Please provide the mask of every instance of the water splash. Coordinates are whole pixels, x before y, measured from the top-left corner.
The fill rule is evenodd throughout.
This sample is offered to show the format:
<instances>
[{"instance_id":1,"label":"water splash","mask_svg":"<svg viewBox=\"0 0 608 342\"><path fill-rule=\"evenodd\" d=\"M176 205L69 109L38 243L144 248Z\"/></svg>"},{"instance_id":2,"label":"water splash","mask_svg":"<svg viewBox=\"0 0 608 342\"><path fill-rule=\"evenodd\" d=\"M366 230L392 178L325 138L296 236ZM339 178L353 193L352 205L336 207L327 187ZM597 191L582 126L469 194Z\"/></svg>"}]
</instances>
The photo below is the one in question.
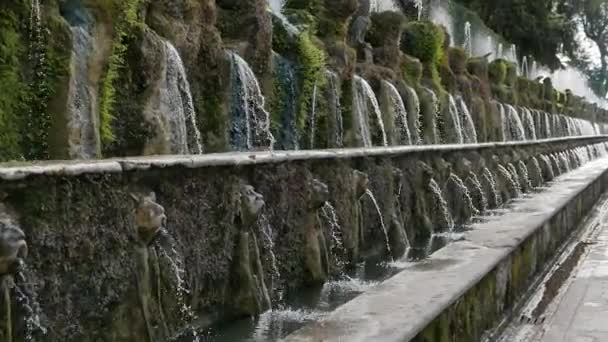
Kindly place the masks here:
<instances>
[{"instance_id":1,"label":"water splash","mask_svg":"<svg viewBox=\"0 0 608 342\"><path fill-rule=\"evenodd\" d=\"M451 143L462 144L464 141L463 136L463 132L460 121L460 116L459 112L458 107L454 98L451 94L448 94L449 104L446 112L447 116L443 118L440 122L440 131L442 135L442 142L447 143Z\"/></svg>"},{"instance_id":2,"label":"water splash","mask_svg":"<svg viewBox=\"0 0 608 342\"><path fill-rule=\"evenodd\" d=\"M528 168L524 162L520 160L517 164L517 173L519 177L519 181L521 188L523 192L528 192L531 188L532 190L532 185L530 180Z\"/></svg>"},{"instance_id":3,"label":"water splash","mask_svg":"<svg viewBox=\"0 0 608 342\"><path fill-rule=\"evenodd\" d=\"M484 167L482 174L482 178L481 182L483 186L484 192L486 193L488 201L488 208L496 208L502 206L502 198L499 192L494 176L488 167Z\"/></svg>"},{"instance_id":4,"label":"water splash","mask_svg":"<svg viewBox=\"0 0 608 342\"><path fill-rule=\"evenodd\" d=\"M408 117L404 102L399 92L393 84L387 81L382 81L382 84L388 94L389 100L391 107L394 112L394 125L395 129L394 136L397 138L395 142L399 145L411 145L412 142L410 130L408 126Z\"/></svg>"},{"instance_id":5,"label":"water splash","mask_svg":"<svg viewBox=\"0 0 608 342\"><path fill-rule=\"evenodd\" d=\"M274 250L275 245L274 241L275 235L274 230L267 216L264 213L260 215L259 222L260 230L262 234L262 240L264 249L268 254L267 260L265 260L265 264L271 264L271 278L272 282L271 287L272 289L276 289L277 283L281 276L276 257ZM279 297L282 295L280 293Z\"/></svg>"},{"instance_id":6,"label":"water splash","mask_svg":"<svg viewBox=\"0 0 608 342\"><path fill-rule=\"evenodd\" d=\"M510 140L517 141L522 141L526 139L525 131L521 120L518 114L516 109L510 105L506 105L507 111L507 118L506 116L507 122L508 132Z\"/></svg>"},{"instance_id":7,"label":"water splash","mask_svg":"<svg viewBox=\"0 0 608 342\"><path fill-rule=\"evenodd\" d=\"M380 223L381 228L385 239L385 242L388 255L392 257L392 253L390 245L390 241L388 236L388 232L384 222L384 218L383 217L382 212L376 199L373 193L370 189L367 189L365 193L370 199L372 202L377 212Z\"/></svg>"},{"instance_id":8,"label":"water splash","mask_svg":"<svg viewBox=\"0 0 608 342\"><path fill-rule=\"evenodd\" d=\"M374 135L375 137L377 132L380 136L380 144L383 146L388 146L387 136L385 130L383 121L378 101L370 85L362 77L355 75L354 80L354 100L353 102L355 114L357 118L358 130L359 138L364 147L370 147L373 145L372 140L372 127L374 127ZM369 125L371 120L374 125Z\"/></svg>"},{"instance_id":9,"label":"water splash","mask_svg":"<svg viewBox=\"0 0 608 342\"><path fill-rule=\"evenodd\" d=\"M197 123L197 119L186 71L181 58L178 52L170 42L165 41L166 72L165 77L166 86L163 98L168 106L168 112L163 113L168 121L171 133L172 152L180 154L199 154L203 153L202 139Z\"/></svg>"},{"instance_id":10,"label":"water splash","mask_svg":"<svg viewBox=\"0 0 608 342\"><path fill-rule=\"evenodd\" d=\"M270 131L270 114L264 109L265 100L256 76L247 63L237 54L233 52L229 52L232 66L231 69L231 92L232 100L230 113L232 122L230 132L230 138L232 147L237 150L251 150L256 148L267 149L272 149L274 142L274 138Z\"/></svg>"},{"instance_id":11,"label":"water splash","mask_svg":"<svg viewBox=\"0 0 608 342\"><path fill-rule=\"evenodd\" d=\"M451 173L445 185L445 195L448 206L455 222L460 225L465 224L474 216L478 214L478 212L473 203L473 201L468 189L460 177L453 173Z\"/></svg>"},{"instance_id":12,"label":"water splash","mask_svg":"<svg viewBox=\"0 0 608 342\"><path fill-rule=\"evenodd\" d=\"M480 181L475 173L471 171L467 175L464 182L469 191L472 200L475 208L482 214L488 209L488 202L482 186Z\"/></svg>"},{"instance_id":13,"label":"water splash","mask_svg":"<svg viewBox=\"0 0 608 342\"><path fill-rule=\"evenodd\" d=\"M331 232L330 232L332 243L331 249L332 255L336 256L336 257L342 254L344 250L342 238L342 229L339 223L335 208L328 200L321 209L322 216L329 225Z\"/></svg>"},{"instance_id":14,"label":"water splash","mask_svg":"<svg viewBox=\"0 0 608 342\"><path fill-rule=\"evenodd\" d=\"M417 8L417 12L418 20L421 20L423 12L424 12L424 0L414 0L415 7Z\"/></svg>"},{"instance_id":15,"label":"water splash","mask_svg":"<svg viewBox=\"0 0 608 342\"><path fill-rule=\"evenodd\" d=\"M430 197L431 209L431 216L438 222L434 222L434 227L435 232L439 232L446 230L449 232L453 232L454 228L454 222L451 214L448 208L448 205L443 195L441 188L435 180L431 178L427 186L427 192Z\"/></svg>"},{"instance_id":16,"label":"water splash","mask_svg":"<svg viewBox=\"0 0 608 342\"><path fill-rule=\"evenodd\" d=\"M537 138L536 134L535 121L529 108L522 108L520 109L521 117L522 125L523 125L525 132L525 139L530 140L536 140Z\"/></svg>"},{"instance_id":17,"label":"water splash","mask_svg":"<svg viewBox=\"0 0 608 342\"><path fill-rule=\"evenodd\" d=\"M70 78L68 96L68 109L69 117L68 121L69 137L69 154L71 158L82 159L89 159L94 158L99 154L100 146L100 138L96 127L97 99L97 93L92 89L88 79L89 71L89 57L94 45L92 37L85 26L72 26L73 48L70 64Z\"/></svg>"},{"instance_id":18,"label":"water splash","mask_svg":"<svg viewBox=\"0 0 608 342\"><path fill-rule=\"evenodd\" d=\"M477 134L475 126L471 115L467 105L463 98L460 95L457 99L459 115L460 120L463 134L464 143L477 143Z\"/></svg>"},{"instance_id":19,"label":"water splash","mask_svg":"<svg viewBox=\"0 0 608 342\"><path fill-rule=\"evenodd\" d=\"M465 51L469 56L473 55L472 37L471 30L471 24L468 20L465 24L464 29L464 34L465 38L463 46L463 48Z\"/></svg>"},{"instance_id":20,"label":"water splash","mask_svg":"<svg viewBox=\"0 0 608 342\"><path fill-rule=\"evenodd\" d=\"M281 90L278 95L280 98L280 111L279 128L275 133L277 148L287 150L296 150L299 148L298 143L299 139L296 121L296 115L298 108L299 95L297 90L296 66L291 62L285 58L273 52L274 78ZM314 119L309 124L309 129L314 131ZM311 136L310 144L314 144L314 137Z\"/></svg>"},{"instance_id":21,"label":"water splash","mask_svg":"<svg viewBox=\"0 0 608 342\"><path fill-rule=\"evenodd\" d=\"M408 126L410 129L411 139L413 144L418 145L422 144L421 135L421 130L420 117L421 113L420 106L420 101L417 93L412 87L406 86L408 105Z\"/></svg>"},{"instance_id":22,"label":"water splash","mask_svg":"<svg viewBox=\"0 0 608 342\"><path fill-rule=\"evenodd\" d=\"M41 323L41 317L43 314L40 305L37 300L37 295L34 289L29 286L26 275L29 271L27 264L23 263L20 267L20 271L16 276L16 283L14 284L14 288L16 301L20 307L24 315L25 325L25 341L34 341L34 335L46 335L48 329Z\"/></svg>"},{"instance_id":23,"label":"water splash","mask_svg":"<svg viewBox=\"0 0 608 342\"><path fill-rule=\"evenodd\" d=\"M160 234L163 238L163 243L157 243L156 246L158 246L157 250L159 255L168 265L173 274L175 282L175 287L174 289L176 302L184 323L192 322L197 319L196 313L194 311L191 306L186 303L186 297L190 292L184 279L185 269L185 264L182 255L177 249L177 244L174 238L166 230L162 230ZM193 336L195 340L198 340L198 333L193 327L189 327Z\"/></svg>"}]
</instances>

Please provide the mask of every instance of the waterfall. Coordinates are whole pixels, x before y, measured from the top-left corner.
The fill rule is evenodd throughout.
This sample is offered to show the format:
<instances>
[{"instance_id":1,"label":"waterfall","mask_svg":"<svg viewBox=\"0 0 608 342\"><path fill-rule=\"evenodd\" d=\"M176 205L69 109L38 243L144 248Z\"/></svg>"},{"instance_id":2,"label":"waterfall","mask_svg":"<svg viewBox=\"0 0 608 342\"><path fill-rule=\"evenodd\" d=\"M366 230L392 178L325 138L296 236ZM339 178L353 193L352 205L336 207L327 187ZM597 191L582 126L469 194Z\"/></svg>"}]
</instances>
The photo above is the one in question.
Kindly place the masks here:
<instances>
[{"instance_id":1,"label":"waterfall","mask_svg":"<svg viewBox=\"0 0 608 342\"><path fill-rule=\"evenodd\" d=\"M507 163L507 167L506 168L511 176L514 185L516 190L515 192L518 197L521 193L522 191L522 186L520 181L520 177L518 172L517 169L513 163Z\"/></svg>"},{"instance_id":2,"label":"waterfall","mask_svg":"<svg viewBox=\"0 0 608 342\"><path fill-rule=\"evenodd\" d=\"M467 223L472 217L477 215L478 212L473 203L473 201L468 189L460 177L451 172L446 183L444 193L448 207L456 224L462 225Z\"/></svg>"},{"instance_id":3,"label":"waterfall","mask_svg":"<svg viewBox=\"0 0 608 342\"><path fill-rule=\"evenodd\" d=\"M408 114L401 96L399 92L392 83L386 81L382 81L382 84L388 94L390 105L390 107L394 113L394 133L396 145L411 145L412 142L410 130L408 126Z\"/></svg>"},{"instance_id":4,"label":"waterfall","mask_svg":"<svg viewBox=\"0 0 608 342\"><path fill-rule=\"evenodd\" d=\"M288 18L284 15L283 11L286 0L268 0L270 10L271 14L278 18L283 27L290 36L295 38L300 34L300 30L290 22L289 22Z\"/></svg>"},{"instance_id":5,"label":"waterfall","mask_svg":"<svg viewBox=\"0 0 608 342\"><path fill-rule=\"evenodd\" d=\"M520 75L524 77L529 79L530 78L530 74L528 65L528 61L527 56L524 56L522 60Z\"/></svg>"},{"instance_id":6,"label":"waterfall","mask_svg":"<svg viewBox=\"0 0 608 342\"><path fill-rule=\"evenodd\" d=\"M333 121L333 130L335 134L335 140L334 138L335 147L343 147L343 124L342 111L339 88L340 88L340 80L339 76L335 73L329 70L325 70L325 76L329 85L327 87L330 111Z\"/></svg>"},{"instance_id":7,"label":"waterfall","mask_svg":"<svg viewBox=\"0 0 608 342\"><path fill-rule=\"evenodd\" d=\"M521 188L523 192L527 192L531 190L532 189L532 185L530 180L528 168L524 162L520 160L517 164L517 173L519 177L519 181Z\"/></svg>"},{"instance_id":8,"label":"waterfall","mask_svg":"<svg viewBox=\"0 0 608 342\"><path fill-rule=\"evenodd\" d=\"M550 158L546 155L540 155L540 159L539 163L541 164L541 169L543 170L542 174L545 181L549 181L553 179L556 175Z\"/></svg>"},{"instance_id":9,"label":"waterfall","mask_svg":"<svg viewBox=\"0 0 608 342\"><path fill-rule=\"evenodd\" d=\"M298 143L299 139L296 121L296 114L298 110L298 100L299 95L296 88L297 82L296 73L294 64L285 58L273 52L274 76L280 90L278 93L280 105L280 111L279 128L275 133L277 148L285 150L296 150L299 148ZM314 133L314 118L309 124L309 129ZM311 148L314 143L314 138L311 134L310 140ZM316 83L315 85L315 97L316 95ZM313 97L313 102L317 99Z\"/></svg>"},{"instance_id":10,"label":"waterfall","mask_svg":"<svg viewBox=\"0 0 608 342\"><path fill-rule=\"evenodd\" d=\"M451 94L448 94L449 104L448 109L446 113L449 117L445 117L441 120L440 127L440 132L442 135L442 143L453 143L460 144L464 143L463 132L460 121L460 116L459 112L458 107L454 98Z\"/></svg>"},{"instance_id":11,"label":"waterfall","mask_svg":"<svg viewBox=\"0 0 608 342\"><path fill-rule=\"evenodd\" d=\"M417 93L412 87L406 86L407 95L408 103L408 125L412 139L412 144L418 145L422 143L421 133L420 118L421 113L420 108L420 101Z\"/></svg>"},{"instance_id":12,"label":"waterfall","mask_svg":"<svg viewBox=\"0 0 608 342\"><path fill-rule=\"evenodd\" d=\"M423 91L427 92L431 99L433 111L434 111L433 115L430 119L425 115L421 123L423 127L425 143L430 144L440 143L439 140L437 128L438 122L441 118L440 105L437 95L434 91L426 87L422 87ZM426 141L430 139L432 141ZM430 120L430 122L426 121Z\"/></svg>"},{"instance_id":13,"label":"waterfall","mask_svg":"<svg viewBox=\"0 0 608 342\"><path fill-rule=\"evenodd\" d=\"M231 63L231 92L232 100L230 113L231 121L230 138L232 147L236 150L250 150L259 148L264 149L272 149L274 142L274 138L270 131L270 117L268 112L264 109L265 100L256 76L247 63L237 54L233 52L229 52Z\"/></svg>"},{"instance_id":14,"label":"waterfall","mask_svg":"<svg viewBox=\"0 0 608 342\"><path fill-rule=\"evenodd\" d=\"M492 173L489 168L485 167L482 173L482 178L481 182L485 193L487 194L488 204L488 208L496 208L502 205L502 197L501 197L494 177Z\"/></svg>"},{"instance_id":15,"label":"waterfall","mask_svg":"<svg viewBox=\"0 0 608 342\"><path fill-rule=\"evenodd\" d=\"M529 163L532 164L528 167L530 183L532 187L537 187L543 184L543 175L541 167L539 162L537 158L533 156L530 159Z\"/></svg>"},{"instance_id":16,"label":"waterfall","mask_svg":"<svg viewBox=\"0 0 608 342\"><path fill-rule=\"evenodd\" d=\"M375 207L377 213L379 218L380 224L385 240L386 247L388 255L392 257L392 253L390 245L390 241L388 236L388 232L384 222L384 219L381 210L377 201L372 191L368 189L367 189L365 193L370 199Z\"/></svg>"},{"instance_id":17,"label":"waterfall","mask_svg":"<svg viewBox=\"0 0 608 342\"><path fill-rule=\"evenodd\" d=\"M457 99L458 106L461 125L463 136L464 143L477 143L477 134L475 126L471 115L466 103L460 95Z\"/></svg>"},{"instance_id":18,"label":"waterfall","mask_svg":"<svg viewBox=\"0 0 608 342\"><path fill-rule=\"evenodd\" d=\"M271 273L272 287L274 290L276 283L280 278L280 271L278 267L277 260L274 250L274 242L275 234L272 226L269 219L266 215L262 213L259 220L260 229L262 236L262 240L264 249L268 252L268 257L265 263L271 265Z\"/></svg>"},{"instance_id":19,"label":"waterfall","mask_svg":"<svg viewBox=\"0 0 608 342\"><path fill-rule=\"evenodd\" d=\"M89 70L89 59L91 51L93 51L93 38L90 34L85 26L71 26L73 41L73 49L70 64L70 76L68 98L68 108L69 154L71 158L80 159L87 159L94 158L100 154L100 138L96 123L97 123L97 93L88 82Z\"/></svg>"},{"instance_id":20,"label":"waterfall","mask_svg":"<svg viewBox=\"0 0 608 342\"><path fill-rule=\"evenodd\" d=\"M316 108L317 100L318 82L319 81L315 80L311 102L311 109L309 117L309 125L310 145L310 149L314 149L315 138L316 130Z\"/></svg>"},{"instance_id":21,"label":"waterfall","mask_svg":"<svg viewBox=\"0 0 608 342\"><path fill-rule=\"evenodd\" d=\"M463 46L463 48L469 56L473 55L472 39L471 30L471 24L468 20L465 24L464 31L465 38Z\"/></svg>"},{"instance_id":22,"label":"waterfall","mask_svg":"<svg viewBox=\"0 0 608 342\"><path fill-rule=\"evenodd\" d=\"M487 210L488 206L488 202L483 190L481 183L475 173L472 171L468 173L464 182L469 191L470 196L473 202L475 208L482 214Z\"/></svg>"},{"instance_id":23,"label":"waterfall","mask_svg":"<svg viewBox=\"0 0 608 342\"><path fill-rule=\"evenodd\" d=\"M13 287L15 294L15 298L20 310L24 316L25 326L25 341L35 341L34 335L46 335L48 329L41 323L41 317L43 314L40 305L37 300L37 293L28 281L28 276L26 275L29 271L27 264L23 263L22 264L19 271L16 275Z\"/></svg>"},{"instance_id":24,"label":"waterfall","mask_svg":"<svg viewBox=\"0 0 608 342\"><path fill-rule=\"evenodd\" d=\"M499 111L499 115L500 127L498 127L500 131L501 136L499 140L502 141L508 141L511 139L508 124L507 115L505 107L502 103L496 102L496 106L498 107Z\"/></svg>"},{"instance_id":25,"label":"waterfall","mask_svg":"<svg viewBox=\"0 0 608 342\"><path fill-rule=\"evenodd\" d=\"M544 118L544 122L545 130L547 137L548 138L552 138L557 136L554 136L552 131L550 122L551 122L549 113L543 112L542 111L542 115Z\"/></svg>"},{"instance_id":26,"label":"waterfall","mask_svg":"<svg viewBox=\"0 0 608 342\"><path fill-rule=\"evenodd\" d=\"M168 121L171 134L170 140L172 144L172 152L180 154L202 154L203 150L201 134L198 128L196 114L186 72L182 60L174 46L169 42L165 40L166 75L165 75L164 100L168 107L167 112L163 113Z\"/></svg>"},{"instance_id":27,"label":"waterfall","mask_svg":"<svg viewBox=\"0 0 608 342\"><path fill-rule=\"evenodd\" d=\"M354 79L354 102L353 100L354 109L357 120L359 137L364 147L372 147L372 139L377 130L380 135L380 141L382 146L388 146L387 138L378 101L370 85L364 79L359 76L355 76ZM370 127L370 119L373 123L378 128L373 130L374 135L372 137L372 127ZM374 115L370 118L370 114ZM370 106L372 113L370 113Z\"/></svg>"},{"instance_id":28,"label":"waterfall","mask_svg":"<svg viewBox=\"0 0 608 342\"><path fill-rule=\"evenodd\" d=\"M163 229L160 234L161 239L158 239L156 245L159 256L164 260L170 268L173 274L175 282L175 299L184 323L191 322L197 318L196 314L192 308L186 302L186 297L190 292L184 279L185 269L185 265L183 257L177 249L177 245L175 239L167 232L169 231ZM198 341L198 334L194 328L190 328L195 339L194 341Z\"/></svg>"},{"instance_id":29,"label":"waterfall","mask_svg":"<svg viewBox=\"0 0 608 342\"><path fill-rule=\"evenodd\" d=\"M503 44L501 43L499 43L497 48L497 52L496 57L499 58L503 58Z\"/></svg>"},{"instance_id":30,"label":"waterfall","mask_svg":"<svg viewBox=\"0 0 608 342\"><path fill-rule=\"evenodd\" d=\"M331 253L336 257L342 254L344 250L342 236L342 229L339 223L335 209L331 203L327 201L322 208L321 212L324 218L329 225L331 231L330 233L332 242Z\"/></svg>"},{"instance_id":31,"label":"waterfall","mask_svg":"<svg viewBox=\"0 0 608 342\"><path fill-rule=\"evenodd\" d=\"M522 116L522 121L521 119L525 132L525 139L530 140L535 140L537 139L535 126L535 122L531 112L530 109L524 108L520 108L520 112Z\"/></svg>"},{"instance_id":32,"label":"waterfall","mask_svg":"<svg viewBox=\"0 0 608 342\"><path fill-rule=\"evenodd\" d=\"M431 178L427 186L427 193L430 198L431 209L430 216L434 220L433 228L437 233L447 229L451 233L454 229L454 222L446 201L444 198L441 188L435 180Z\"/></svg>"},{"instance_id":33,"label":"waterfall","mask_svg":"<svg viewBox=\"0 0 608 342\"><path fill-rule=\"evenodd\" d=\"M521 120L518 114L516 109L510 105L506 105L507 109L507 113L508 131L510 138L515 141L522 141L526 139L525 131Z\"/></svg>"},{"instance_id":34,"label":"waterfall","mask_svg":"<svg viewBox=\"0 0 608 342\"><path fill-rule=\"evenodd\" d=\"M422 15L424 11L424 0L413 0L418 12L417 14L418 16L418 20L420 21L422 17Z\"/></svg>"}]
</instances>

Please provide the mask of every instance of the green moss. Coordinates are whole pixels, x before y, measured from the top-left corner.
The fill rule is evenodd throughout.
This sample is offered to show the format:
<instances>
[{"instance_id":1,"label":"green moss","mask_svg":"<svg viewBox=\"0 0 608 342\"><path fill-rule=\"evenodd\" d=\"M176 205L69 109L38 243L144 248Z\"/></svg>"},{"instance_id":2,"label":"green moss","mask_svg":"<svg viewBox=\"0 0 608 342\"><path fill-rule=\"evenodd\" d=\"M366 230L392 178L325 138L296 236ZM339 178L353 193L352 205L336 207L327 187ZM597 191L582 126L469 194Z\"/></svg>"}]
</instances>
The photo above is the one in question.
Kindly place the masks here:
<instances>
[{"instance_id":1,"label":"green moss","mask_svg":"<svg viewBox=\"0 0 608 342\"><path fill-rule=\"evenodd\" d=\"M20 128L23 123L21 115L27 110L24 105L24 101L28 96L28 88L20 69L20 61L26 59L26 53L19 28L19 18L15 13L3 5L0 8L0 36L0 160L17 159L22 157Z\"/></svg>"},{"instance_id":2,"label":"green moss","mask_svg":"<svg viewBox=\"0 0 608 342\"><path fill-rule=\"evenodd\" d=\"M401 40L401 49L406 53L418 58L423 64L430 64L439 65L442 59L443 54L444 36L443 30L429 21L418 21L416 22L408 23L405 27Z\"/></svg>"},{"instance_id":3,"label":"green moss","mask_svg":"<svg viewBox=\"0 0 608 342\"><path fill-rule=\"evenodd\" d=\"M114 112L114 108L116 100L116 82L119 77L119 73L125 62L125 54L128 49L127 41L132 34L135 28L141 27L142 23L138 14L140 6L144 0L136 0L118 1L117 2L113 4L109 4L118 16L114 26L114 39L107 69L101 85L100 112L100 133L102 144L108 144L115 140L112 125L115 117Z\"/></svg>"},{"instance_id":4,"label":"green moss","mask_svg":"<svg viewBox=\"0 0 608 342\"><path fill-rule=\"evenodd\" d=\"M300 78L299 111L297 117L297 126L300 133L305 129L307 114L309 110L315 85L320 86L324 78L320 77L325 65L326 56L323 50L316 46L310 33L307 31L300 34L298 41L298 48L299 74Z\"/></svg>"},{"instance_id":5,"label":"green moss","mask_svg":"<svg viewBox=\"0 0 608 342\"><path fill-rule=\"evenodd\" d=\"M390 45L392 45L399 41L405 22L405 16L399 13L391 11L384 12L371 14L371 20L372 24L370 29L366 35L366 40L375 47Z\"/></svg>"},{"instance_id":6,"label":"green moss","mask_svg":"<svg viewBox=\"0 0 608 342\"><path fill-rule=\"evenodd\" d=\"M491 82L497 84L502 84L505 82L507 75L507 61L500 59L498 59L490 63L488 72Z\"/></svg>"}]
</instances>

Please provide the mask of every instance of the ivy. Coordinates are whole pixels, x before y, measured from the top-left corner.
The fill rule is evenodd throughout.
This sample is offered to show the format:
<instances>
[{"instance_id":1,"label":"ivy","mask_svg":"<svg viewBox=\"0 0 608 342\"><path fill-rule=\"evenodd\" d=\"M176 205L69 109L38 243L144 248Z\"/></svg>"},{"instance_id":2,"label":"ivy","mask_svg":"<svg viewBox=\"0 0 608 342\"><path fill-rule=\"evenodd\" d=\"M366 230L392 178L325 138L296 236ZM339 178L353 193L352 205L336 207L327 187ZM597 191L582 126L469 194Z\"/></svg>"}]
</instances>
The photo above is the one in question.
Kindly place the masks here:
<instances>
[{"instance_id":1,"label":"ivy","mask_svg":"<svg viewBox=\"0 0 608 342\"><path fill-rule=\"evenodd\" d=\"M109 144L115 140L115 136L113 132L112 125L115 118L113 113L116 100L116 89L115 84L119 76L120 71L123 67L125 63L125 55L128 49L128 41L134 29L143 25L138 15L140 6L144 0L127 0L117 2L118 10L118 20L115 25L114 40L112 48L112 52L109 58L107 71L102 81L100 104L100 133L102 144Z\"/></svg>"}]
</instances>

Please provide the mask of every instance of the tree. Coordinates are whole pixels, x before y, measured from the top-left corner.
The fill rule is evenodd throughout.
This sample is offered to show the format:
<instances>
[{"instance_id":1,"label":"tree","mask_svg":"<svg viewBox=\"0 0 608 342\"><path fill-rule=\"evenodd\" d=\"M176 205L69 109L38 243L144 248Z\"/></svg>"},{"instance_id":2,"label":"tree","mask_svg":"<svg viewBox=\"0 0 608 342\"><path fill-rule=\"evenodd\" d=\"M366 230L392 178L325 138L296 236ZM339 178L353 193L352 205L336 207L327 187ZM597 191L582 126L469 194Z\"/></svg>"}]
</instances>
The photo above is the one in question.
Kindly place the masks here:
<instances>
[{"instance_id":1,"label":"tree","mask_svg":"<svg viewBox=\"0 0 608 342\"><path fill-rule=\"evenodd\" d=\"M596 91L601 97L605 97L607 93L606 84L608 77L608 0L579 0L579 5L582 10L580 18L585 32L585 35L595 43L599 50L601 59L600 62L601 66L599 73L596 71L590 73L590 79Z\"/></svg>"},{"instance_id":2,"label":"tree","mask_svg":"<svg viewBox=\"0 0 608 342\"><path fill-rule=\"evenodd\" d=\"M576 51L576 24L572 19L575 13L567 4L569 0L458 0L476 12L488 26L503 36L509 41L517 45L521 55L531 55L539 62L554 69L561 67L561 63L556 54L562 50L569 56Z\"/></svg>"}]
</instances>

